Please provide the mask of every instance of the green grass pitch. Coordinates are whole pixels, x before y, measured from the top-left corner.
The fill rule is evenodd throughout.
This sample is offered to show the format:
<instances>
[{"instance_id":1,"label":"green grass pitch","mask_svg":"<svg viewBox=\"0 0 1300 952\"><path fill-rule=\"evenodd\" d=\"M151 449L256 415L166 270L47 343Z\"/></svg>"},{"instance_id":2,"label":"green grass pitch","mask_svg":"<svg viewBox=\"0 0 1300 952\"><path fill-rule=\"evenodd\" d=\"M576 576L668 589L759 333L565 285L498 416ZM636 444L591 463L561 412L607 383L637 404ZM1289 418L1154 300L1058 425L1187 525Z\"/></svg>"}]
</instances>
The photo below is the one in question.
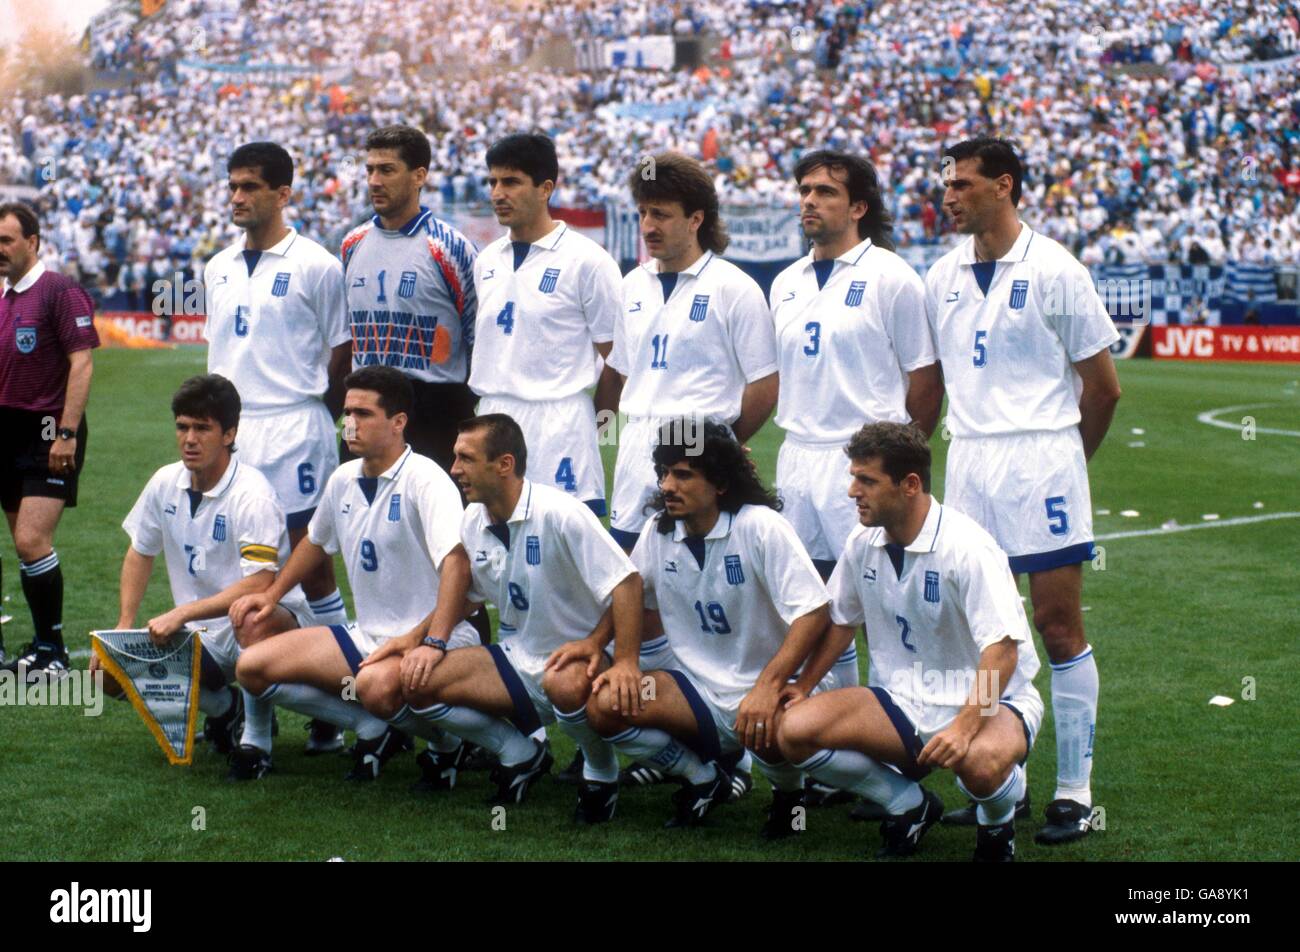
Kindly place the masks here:
<instances>
[{"instance_id":1,"label":"green grass pitch","mask_svg":"<svg viewBox=\"0 0 1300 952\"><path fill-rule=\"evenodd\" d=\"M1034 817L1019 827L1022 860L1293 860L1300 857L1300 761L1296 741L1297 536L1300 520L1286 519L1108 540L1109 534L1181 524L1300 511L1296 463L1300 449L1300 366L1129 362L1120 365L1124 395L1109 437L1091 466L1095 529L1104 548L1105 568L1085 568L1085 622L1100 667L1102 691L1093 784L1107 826L1080 843L1052 850L1032 844L1054 782L1055 754L1050 709L1029 768ZM273 774L262 783L235 786L224 783L225 763L203 748L190 768L170 767L130 706L110 701L99 718L84 717L80 708L0 708L0 768L7 818L0 848L2 860L290 860L594 859L609 860L853 860L875 851L877 832L847 820L847 807L809 811L807 832L778 845L764 845L756 836L769 797L763 780L745 801L720 809L701 831L664 831L670 787L625 790L614 823L590 830L571 827L574 791L547 779L494 830L485 773L463 775L463 785L439 799L417 799L406 791L418 772L409 754L394 760L378 783L362 786L342 783L345 759L303 757L302 717L283 711ZM56 539L66 577L65 631L84 668L88 630L115 622L118 572L126 540L119 524L153 469L175 458L168 398L183 377L203 370L203 351L186 347L173 351L104 351L97 354L81 505L66 514ZM11 621L4 632L11 651L30 638L30 618L21 595L11 539L0 542ZM937 827L928 837L918 860L966 860L973 846L973 831ZM771 424L751 444L764 476L773 475L780 433ZM1253 416L1255 436L1198 422L1198 412L1247 406L1218 416L1234 424ZM145 618L170 606L165 575L158 565L144 606ZM948 773L926 781L951 806L962 801ZM567 764L572 745L554 731L557 762ZM936 435L936 475L941 473L946 444ZM1037 685L1047 699L1051 682L1045 663ZM1213 694L1236 699L1229 708L1208 705ZM205 829L194 830L195 807L202 807Z\"/></svg>"}]
</instances>

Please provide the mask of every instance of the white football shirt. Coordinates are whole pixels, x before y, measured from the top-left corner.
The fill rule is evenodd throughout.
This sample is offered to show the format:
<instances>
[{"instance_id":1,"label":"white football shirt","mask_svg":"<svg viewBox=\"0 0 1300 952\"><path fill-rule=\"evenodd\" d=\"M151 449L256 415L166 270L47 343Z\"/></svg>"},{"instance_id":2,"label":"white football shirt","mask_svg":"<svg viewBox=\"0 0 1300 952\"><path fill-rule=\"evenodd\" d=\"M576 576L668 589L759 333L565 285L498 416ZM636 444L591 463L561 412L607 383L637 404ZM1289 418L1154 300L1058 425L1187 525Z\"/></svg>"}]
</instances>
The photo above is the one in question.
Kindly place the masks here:
<instances>
[{"instance_id":1,"label":"white football shirt","mask_svg":"<svg viewBox=\"0 0 1300 952\"><path fill-rule=\"evenodd\" d=\"M209 342L208 372L222 375L234 383L245 410L283 408L322 397L328 387L328 367L331 348L352 340L346 310L342 267L338 259L320 245L291 229L284 239L259 255L250 277L244 255L245 236L213 257L205 267L205 339Z\"/></svg>"},{"instance_id":2,"label":"white football shirt","mask_svg":"<svg viewBox=\"0 0 1300 952\"><path fill-rule=\"evenodd\" d=\"M689 268L679 273L673 290L665 303L657 259L632 270L622 281L622 307L615 325L614 342L607 363L626 378L618 410L632 417L667 417L695 415L732 423L739 417L744 386L778 371L775 338L769 309L758 285L739 268L708 251Z\"/></svg>"},{"instance_id":3,"label":"white football shirt","mask_svg":"<svg viewBox=\"0 0 1300 952\"><path fill-rule=\"evenodd\" d=\"M567 642L587 637L610 605L613 589L637 570L586 504L557 489L525 480L517 506L504 526L491 526L488 510L482 503L470 503L461 522L461 538L470 559L472 578L470 598L478 602L491 602L498 607L501 640L509 640L533 655L545 656Z\"/></svg>"},{"instance_id":4,"label":"white football shirt","mask_svg":"<svg viewBox=\"0 0 1300 952\"><path fill-rule=\"evenodd\" d=\"M308 538L331 555L341 552L353 595L357 623L365 634L378 642L407 633L436 607L440 568L446 555L460 543L458 530L463 512L459 492L446 473L432 460L407 449L389 469L374 479L371 499L363 489L361 458L345 462L332 473L308 529Z\"/></svg>"},{"instance_id":5,"label":"white football shirt","mask_svg":"<svg viewBox=\"0 0 1300 952\"><path fill-rule=\"evenodd\" d=\"M1018 239L997 264L986 295L981 291L975 274L974 237L968 238L933 265L926 276L926 310L939 353L949 399L948 426L955 437L968 437L1036 431L1055 431L1077 426L1080 420L1078 401L1083 384L1073 364L1093 356L1118 340L1118 334L1088 272L1062 245L1022 224Z\"/></svg>"},{"instance_id":6,"label":"white football shirt","mask_svg":"<svg viewBox=\"0 0 1300 952\"><path fill-rule=\"evenodd\" d=\"M593 344L613 341L614 321L621 307L621 272L616 262L600 245L561 222L548 235L531 245L523 262L516 271L514 246L508 234L488 245L475 260L474 279L478 298L474 359L468 384L479 396L505 396L534 401L559 400L595 385L601 362Z\"/></svg>"},{"instance_id":7,"label":"white football shirt","mask_svg":"<svg viewBox=\"0 0 1300 952\"><path fill-rule=\"evenodd\" d=\"M677 521L671 533L660 533L657 517L651 518L642 529L630 559L644 579L646 608L658 610L673 654L689 676L716 706L734 711L779 650L793 621L829 602L827 591L792 527L779 513L765 506L745 505L735 514L724 512L704 539L704 557L702 565L687 543L683 522Z\"/></svg>"},{"instance_id":8,"label":"white football shirt","mask_svg":"<svg viewBox=\"0 0 1300 952\"><path fill-rule=\"evenodd\" d=\"M855 527L828 583L832 621L838 625L865 625L870 659L869 686L885 687L923 735L944 728L967 701L983 650L1009 636L1018 644L1018 666L1009 684L996 686L998 698L1032 689L1039 662L1022 603L1004 553L988 533L968 517L930 497L930 507L919 535L902 550L902 574L897 574L885 545L890 541L883 527Z\"/></svg>"},{"instance_id":9,"label":"white football shirt","mask_svg":"<svg viewBox=\"0 0 1300 952\"><path fill-rule=\"evenodd\" d=\"M775 422L789 434L806 443L843 443L866 422L909 422L906 401L909 372L933 364L937 358L925 312L925 286L913 268L894 252L875 246L868 238L833 261L833 270L819 290L811 253L787 268L773 282L770 294L779 357L780 391Z\"/></svg>"},{"instance_id":10,"label":"white football shirt","mask_svg":"<svg viewBox=\"0 0 1300 952\"><path fill-rule=\"evenodd\" d=\"M122 524L135 550L142 555L154 557L160 552L164 553L173 600L179 606L217 595L241 579L265 570L276 572L288 557L289 547L284 515L272 486L258 470L233 458L218 484L199 496L197 509L191 513L191 474L180 461L162 467L154 473ZM223 617L209 620L209 628L229 623Z\"/></svg>"}]
</instances>

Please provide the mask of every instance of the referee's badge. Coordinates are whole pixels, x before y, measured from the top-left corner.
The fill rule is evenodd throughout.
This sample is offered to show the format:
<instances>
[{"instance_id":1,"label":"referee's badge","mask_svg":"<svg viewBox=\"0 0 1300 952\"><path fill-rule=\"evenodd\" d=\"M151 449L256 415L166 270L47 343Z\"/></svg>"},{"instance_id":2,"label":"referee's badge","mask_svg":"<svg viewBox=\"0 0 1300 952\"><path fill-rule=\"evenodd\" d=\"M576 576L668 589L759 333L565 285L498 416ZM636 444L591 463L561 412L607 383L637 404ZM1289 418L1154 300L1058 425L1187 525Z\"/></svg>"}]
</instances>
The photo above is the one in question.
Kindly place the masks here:
<instances>
[{"instance_id":1,"label":"referee's badge","mask_svg":"<svg viewBox=\"0 0 1300 952\"><path fill-rule=\"evenodd\" d=\"M387 517L388 521L393 522L399 522L401 518L401 512L400 503L401 497L400 493L394 493L390 498L390 502Z\"/></svg>"},{"instance_id":2,"label":"referee's badge","mask_svg":"<svg viewBox=\"0 0 1300 952\"><path fill-rule=\"evenodd\" d=\"M708 309L709 295L695 295L689 315L689 319L693 322L702 322L706 319Z\"/></svg>"},{"instance_id":3,"label":"referee's badge","mask_svg":"<svg viewBox=\"0 0 1300 952\"><path fill-rule=\"evenodd\" d=\"M560 268L546 268L539 284L539 291L546 294L550 294L555 291L560 273Z\"/></svg>"},{"instance_id":4,"label":"referee's badge","mask_svg":"<svg viewBox=\"0 0 1300 952\"><path fill-rule=\"evenodd\" d=\"M24 354L30 354L35 350L37 342L37 327L20 327L15 328L15 340L18 351Z\"/></svg>"},{"instance_id":5,"label":"referee's badge","mask_svg":"<svg viewBox=\"0 0 1300 952\"><path fill-rule=\"evenodd\" d=\"M540 565L541 558L540 551L540 541L538 536L534 535L530 535L526 537L526 562L530 565Z\"/></svg>"},{"instance_id":6,"label":"referee's badge","mask_svg":"<svg viewBox=\"0 0 1300 952\"><path fill-rule=\"evenodd\" d=\"M866 281L852 281L847 291L844 303L846 307L857 307L861 305L863 300L866 285Z\"/></svg>"},{"instance_id":7,"label":"referee's badge","mask_svg":"<svg viewBox=\"0 0 1300 952\"><path fill-rule=\"evenodd\" d=\"M399 298L408 299L412 297L415 291L417 276L416 271L402 271L400 278L398 292Z\"/></svg>"},{"instance_id":8,"label":"referee's badge","mask_svg":"<svg viewBox=\"0 0 1300 952\"><path fill-rule=\"evenodd\" d=\"M1010 300L1009 305L1011 309L1019 310L1024 308L1026 303L1029 284L1028 280L1014 280L1011 289Z\"/></svg>"},{"instance_id":9,"label":"referee's badge","mask_svg":"<svg viewBox=\"0 0 1300 952\"><path fill-rule=\"evenodd\" d=\"M286 272L278 272L275 277L271 292L272 296L283 297L287 294L290 277L290 273Z\"/></svg>"}]
</instances>

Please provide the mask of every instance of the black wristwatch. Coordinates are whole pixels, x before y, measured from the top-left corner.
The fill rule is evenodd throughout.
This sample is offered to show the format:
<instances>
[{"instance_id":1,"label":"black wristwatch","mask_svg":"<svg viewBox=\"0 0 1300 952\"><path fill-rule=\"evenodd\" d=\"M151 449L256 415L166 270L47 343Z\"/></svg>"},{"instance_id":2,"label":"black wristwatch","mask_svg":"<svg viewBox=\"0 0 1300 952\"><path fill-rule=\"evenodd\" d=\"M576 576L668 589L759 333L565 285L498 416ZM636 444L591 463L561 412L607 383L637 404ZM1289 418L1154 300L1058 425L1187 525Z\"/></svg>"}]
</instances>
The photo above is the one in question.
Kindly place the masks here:
<instances>
[{"instance_id":1,"label":"black wristwatch","mask_svg":"<svg viewBox=\"0 0 1300 952\"><path fill-rule=\"evenodd\" d=\"M67 427L59 427L56 432L58 439L65 440L72 440L76 438L76 431Z\"/></svg>"},{"instance_id":2,"label":"black wristwatch","mask_svg":"<svg viewBox=\"0 0 1300 952\"><path fill-rule=\"evenodd\" d=\"M425 636L422 640L421 645L438 649L444 652L448 652L448 646L446 641L432 636Z\"/></svg>"}]
</instances>

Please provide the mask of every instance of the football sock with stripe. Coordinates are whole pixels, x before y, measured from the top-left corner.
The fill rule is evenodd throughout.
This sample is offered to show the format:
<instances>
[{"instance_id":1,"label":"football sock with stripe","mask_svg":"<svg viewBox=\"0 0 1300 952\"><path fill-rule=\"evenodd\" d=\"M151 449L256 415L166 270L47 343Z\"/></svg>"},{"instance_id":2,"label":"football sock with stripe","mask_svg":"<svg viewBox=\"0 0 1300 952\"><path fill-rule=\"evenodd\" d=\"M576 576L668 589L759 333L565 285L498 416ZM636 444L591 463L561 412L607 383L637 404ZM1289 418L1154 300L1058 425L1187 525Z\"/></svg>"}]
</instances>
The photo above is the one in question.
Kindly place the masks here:
<instances>
[{"instance_id":1,"label":"football sock with stripe","mask_svg":"<svg viewBox=\"0 0 1300 952\"><path fill-rule=\"evenodd\" d=\"M901 814L920 805L924 800L921 786L873 758L853 750L829 750L823 749L802 763L794 765L823 783L838 789L847 790L883 805L891 815Z\"/></svg>"},{"instance_id":2,"label":"football sock with stripe","mask_svg":"<svg viewBox=\"0 0 1300 952\"><path fill-rule=\"evenodd\" d=\"M564 712L553 706L558 725L565 734L574 740L584 755L583 780L605 783L618 781L619 767L616 751L613 746L589 726L585 705L572 712Z\"/></svg>"},{"instance_id":3,"label":"football sock with stripe","mask_svg":"<svg viewBox=\"0 0 1300 952\"><path fill-rule=\"evenodd\" d=\"M428 720L415 714L408 705L403 705L393 717L387 722L403 732L426 739L429 749L437 753L450 753L461 746L462 740L458 737L443 730Z\"/></svg>"},{"instance_id":4,"label":"football sock with stripe","mask_svg":"<svg viewBox=\"0 0 1300 952\"><path fill-rule=\"evenodd\" d=\"M316 624L323 626L339 625L346 626L348 622L345 603L337 587L333 592L307 603Z\"/></svg>"},{"instance_id":5,"label":"football sock with stripe","mask_svg":"<svg viewBox=\"0 0 1300 952\"><path fill-rule=\"evenodd\" d=\"M758 770L769 782L773 789L787 793L802 790L804 783L804 774L799 768L785 761L769 762L755 756L753 762Z\"/></svg>"},{"instance_id":6,"label":"football sock with stripe","mask_svg":"<svg viewBox=\"0 0 1300 952\"><path fill-rule=\"evenodd\" d=\"M369 740L382 736L388 727L387 723L370 714L358 703L346 701L340 696L323 691L310 685L285 683L273 685L260 695L259 699L344 728L350 728L356 732L358 739Z\"/></svg>"},{"instance_id":7,"label":"football sock with stripe","mask_svg":"<svg viewBox=\"0 0 1300 952\"><path fill-rule=\"evenodd\" d=\"M658 729L630 727L607 739L617 750L635 760L656 768L668 774L685 778L690 784L699 784L710 780L716 773L713 763L705 763L693 752L678 742L666 732Z\"/></svg>"},{"instance_id":8,"label":"football sock with stripe","mask_svg":"<svg viewBox=\"0 0 1300 952\"><path fill-rule=\"evenodd\" d=\"M273 743L272 738L274 703L259 697L242 688L245 716L241 740L241 744L253 746L270 753Z\"/></svg>"},{"instance_id":9,"label":"football sock with stripe","mask_svg":"<svg viewBox=\"0 0 1300 952\"><path fill-rule=\"evenodd\" d=\"M976 815L979 825L1001 825L1010 821L1013 817L1016 805L1024 796L1026 785L1026 775L1023 767L1017 764L1006 779L997 790L985 797L975 795L957 778L957 786L977 803Z\"/></svg>"},{"instance_id":10,"label":"football sock with stripe","mask_svg":"<svg viewBox=\"0 0 1300 952\"><path fill-rule=\"evenodd\" d=\"M1089 644L1084 652L1074 658L1059 664L1052 663L1051 689L1057 747L1057 783L1054 799L1068 799L1091 807L1090 777L1092 768L1093 743L1098 704L1099 678L1093 650Z\"/></svg>"},{"instance_id":11,"label":"football sock with stripe","mask_svg":"<svg viewBox=\"0 0 1300 952\"><path fill-rule=\"evenodd\" d=\"M514 766L530 760L536 754L536 746L532 739L522 733L505 718L493 716L468 707L435 704L425 709L412 709L413 714L438 728L443 729L472 742L497 755L503 766Z\"/></svg>"},{"instance_id":12,"label":"football sock with stripe","mask_svg":"<svg viewBox=\"0 0 1300 952\"><path fill-rule=\"evenodd\" d=\"M48 644L61 649L63 645L62 629L63 577L57 552L52 551L46 556L31 562L20 562L20 573L22 588L32 616L34 628L34 642Z\"/></svg>"}]
</instances>

